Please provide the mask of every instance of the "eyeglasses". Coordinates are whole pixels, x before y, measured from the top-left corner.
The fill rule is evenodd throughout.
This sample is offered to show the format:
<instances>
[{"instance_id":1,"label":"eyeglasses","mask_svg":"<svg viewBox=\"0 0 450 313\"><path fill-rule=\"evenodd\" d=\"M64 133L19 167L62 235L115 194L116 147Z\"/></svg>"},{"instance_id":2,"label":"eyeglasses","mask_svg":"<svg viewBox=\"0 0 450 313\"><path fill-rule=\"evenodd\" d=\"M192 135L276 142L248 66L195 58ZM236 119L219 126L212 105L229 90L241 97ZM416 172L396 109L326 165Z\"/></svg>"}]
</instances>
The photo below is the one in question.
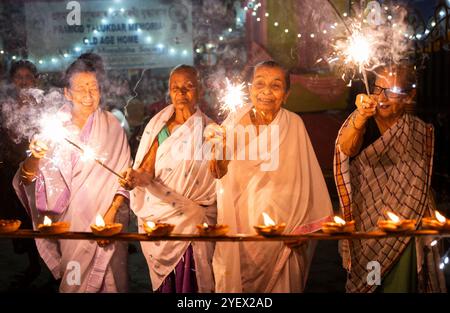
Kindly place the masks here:
<instances>
[{"instance_id":1,"label":"eyeglasses","mask_svg":"<svg viewBox=\"0 0 450 313\"><path fill-rule=\"evenodd\" d=\"M375 85L373 89L373 94L378 96L379 95L384 92L384 94L387 98L391 98L394 99L403 97L407 95L411 89L400 89L399 87L385 88Z\"/></svg>"}]
</instances>

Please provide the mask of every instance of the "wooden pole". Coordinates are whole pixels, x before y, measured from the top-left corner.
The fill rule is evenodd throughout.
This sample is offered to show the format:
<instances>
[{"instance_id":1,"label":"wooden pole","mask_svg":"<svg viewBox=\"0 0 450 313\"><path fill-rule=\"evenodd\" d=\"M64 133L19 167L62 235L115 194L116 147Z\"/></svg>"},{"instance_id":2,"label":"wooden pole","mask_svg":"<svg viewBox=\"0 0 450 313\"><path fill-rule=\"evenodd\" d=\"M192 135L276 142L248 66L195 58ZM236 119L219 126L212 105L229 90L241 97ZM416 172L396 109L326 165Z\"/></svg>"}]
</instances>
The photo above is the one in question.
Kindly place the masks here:
<instances>
[{"instance_id":1,"label":"wooden pole","mask_svg":"<svg viewBox=\"0 0 450 313\"><path fill-rule=\"evenodd\" d=\"M54 235L45 234L38 231L26 230L19 230L12 233L0 233L0 239L5 238L37 238L56 239L79 240L106 240L129 241L219 241L223 242L266 241L287 241L299 239L322 240L363 239L379 239L391 237L421 237L425 236L438 237L450 237L450 231L419 230L403 232L387 233L381 231L365 232L357 232L350 234L339 234L333 235L322 233L315 233L300 235L283 235L270 237L266 237L255 235L235 235L215 237L210 237L195 235L174 234L167 236L158 237L135 233L121 233L111 237L104 237L95 235L89 232L70 232L62 234Z\"/></svg>"}]
</instances>

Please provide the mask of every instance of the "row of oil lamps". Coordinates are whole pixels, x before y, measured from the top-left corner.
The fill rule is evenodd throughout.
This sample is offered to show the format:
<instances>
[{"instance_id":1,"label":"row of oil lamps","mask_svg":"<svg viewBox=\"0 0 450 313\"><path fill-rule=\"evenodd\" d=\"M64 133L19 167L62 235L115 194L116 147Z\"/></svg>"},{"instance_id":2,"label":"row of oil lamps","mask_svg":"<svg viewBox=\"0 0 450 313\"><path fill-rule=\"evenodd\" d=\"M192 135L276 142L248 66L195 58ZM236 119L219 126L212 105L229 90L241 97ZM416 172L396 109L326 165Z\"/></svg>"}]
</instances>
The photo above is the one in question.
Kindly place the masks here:
<instances>
[{"instance_id":1,"label":"row of oil lamps","mask_svg":"<svg viewBox=\"0 0 450 313\"><path fill-rule=\"evenodd\" d=\"M389 219L378 221L378 227L385 232L394 232L411 231L416 229L416 220L403 220L397 215L391 212L387 212ZM326 222L322 224L322 232L329 234L350 234L355 232L355 221L345 221L336 215L333 222ZM105 224L101 215L97 215L95 224L91 225L91 229L94 234L99 236L108 237L113 236L120 233L122 229L122 223ZM283 234L286 224L284 223L276 224L267 213L263 213L264 225L253 226L257 233L263 236L275 236ZM434 217L424 217L421 222L422 228L434 230L450 230L450 221L439 212L435 210ZM49 217L45 216L43 223L38 225L38 230L43 233L55 235L69 232L70 226L69 222L53 222ZM153 236L168 236L176 225L164 223L157 223L150 221L146 221L143 225L146 234ZM205 223L196 226L200 236L225 236L229 229L228 225L223 225L219 224L211 225ZM0 233L9 233L14 232L19 229L21 222L18 220L0 220Z\"/></svg>"}]
</instances>

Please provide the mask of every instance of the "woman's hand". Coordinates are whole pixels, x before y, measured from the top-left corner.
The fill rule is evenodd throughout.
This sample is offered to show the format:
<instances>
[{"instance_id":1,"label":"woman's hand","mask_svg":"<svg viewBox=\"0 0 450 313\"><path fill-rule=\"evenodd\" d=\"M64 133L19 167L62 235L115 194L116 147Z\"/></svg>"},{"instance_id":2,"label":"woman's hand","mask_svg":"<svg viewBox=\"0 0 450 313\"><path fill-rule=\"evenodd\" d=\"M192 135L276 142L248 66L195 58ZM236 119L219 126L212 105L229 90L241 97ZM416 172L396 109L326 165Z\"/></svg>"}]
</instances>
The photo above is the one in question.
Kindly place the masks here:
<instances>
[{"instance_id":1,"label":"woman's hand","mask_svg":"<svg viewBox=\"0 0 450 313\"><path fill-rule=\"evenodd\" d=\"M41 159L45 156L48 150L48 146L44 142L37 140L32 140L29 146L29 151L30 149L31 155L26 158L21 167L21 181L26 185L30 184L34 181L39 170L39 163Z\"/></svg>"},{"instance_id":2,"label":"woman's hand","mask_svg":"<svg viewBox=\"0 0 450 313\"><path fill-rule=\"evenodd\" d=\"M299 248L307 244L308 244L309 239L297 239L299 240L294 240L284 241L285 245L291 249L294 249Z\"/></svg>"},{"instance_id":3,"label":"woman's hand","mask_svg":"<svg viewBox=\"0 0 450 313\"><path fill-rule=\"evenodd\" d=\"M225 146L226 140L226 133L224 127L221 126L215 123L211 123L205 127L204 133L204 137L206 141L206 142L210 142L215 145L221 143Z\"/></svg>"},{"instance_id":4,"label":"woman's hand","mask_svg":"<svg viewBox=\"0 0 450 313\"><path fill-rule=\"evenodd\" d=\"M214 123L207 125L204 131L204 135L205 141L211 143L210 160L209 165L210 171L215 178L222 178L227 172L228 163L226 151L226 133L225 128ZM221 149L221 155L219 154L219 159L216 159L217 149Z\"/></svg>"},{"instance_id":5,"label":"woman's hand","mask_svg":"<svg viewBox=\"0 0 450 313\"><path fill-rule=\"evenodd\" d=\"M123 195L117 194L114 197L112 202L109 208L103 217L103 219L106 225L115 223L117 213L122 205L127 201L128 201ZM102 240L97 240L97 243L99 247L105 247L112 243L110 242L112 241L105 239L100 239Z\"/></svg>"},{"instance_id":6,"label":"woman's hand","mask_svg":"<svg viewBox=\"0 0 450 313\"><path fill-rule=\"evenodd\" d=\"M124 178L125 179L119 179L119 182L122 187L128 190L131 190L137 187L144 187L148 185L151 181L152 177L153 176L142 168L135 170L131 168L129 168L129 169L121 174Z\"/></svg>"},{"instance_id":7,"label":"woman's hand","mask_svg":"<svg viewBox=\"0 0 450 313\"><path fill-rule=\"evenodd\" d=\"M48 150L48 146L42 141L34 139L35 140L32 140L29 146L29 148L31 152L31 156L36 159L42 159L46 154Z\"/></svg>"},{"instance_id":8,"label":"woman's hand","mask_svg":"<svg viewBox=\"0 0 450 313\"><path fill-rule=\"evenodd\" d=\"M356 103L358 113L362 118L366 120L375 115L376 113L377 103L374 99L369 96L365 94L358 94L356 98L355 105Z\"/></svg>"}]
</instances>

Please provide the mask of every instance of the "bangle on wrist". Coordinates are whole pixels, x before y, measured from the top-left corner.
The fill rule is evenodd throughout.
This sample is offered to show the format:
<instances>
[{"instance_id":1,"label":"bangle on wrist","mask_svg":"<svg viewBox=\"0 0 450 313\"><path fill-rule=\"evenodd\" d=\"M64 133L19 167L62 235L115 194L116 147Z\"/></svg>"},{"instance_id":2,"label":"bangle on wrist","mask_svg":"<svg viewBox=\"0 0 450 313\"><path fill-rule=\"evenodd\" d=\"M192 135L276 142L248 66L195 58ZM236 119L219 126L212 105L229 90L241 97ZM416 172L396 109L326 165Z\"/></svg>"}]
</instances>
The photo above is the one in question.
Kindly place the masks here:
<instances>
[{"instance_id":1,"label":"bangle on wrist","mask_svg":"<svg viewBox=\"0 0 450 313\"><path fill-rule=\"evenodd\" d=\"M355 121L357 113L357 111L355 111L352 115L350 119L350 121L352 126L355 130L360 131L364 130L364 128L365 124L364 123L362 127L359 127L361 128L356 127Z\"/></svg>"},{"instance_id":2,"label":"bangle on wrist","mask_svg":"<svg viewBox=\"0 0 450 313\"><path fill-rule=\"evenodd\" d=\"M32 182L36 179L36 173L25 170L24 166L22 164L21 169L21 175L20 175L22 179L26 181L31 183Z\"/></svg>"}]
</instances>

